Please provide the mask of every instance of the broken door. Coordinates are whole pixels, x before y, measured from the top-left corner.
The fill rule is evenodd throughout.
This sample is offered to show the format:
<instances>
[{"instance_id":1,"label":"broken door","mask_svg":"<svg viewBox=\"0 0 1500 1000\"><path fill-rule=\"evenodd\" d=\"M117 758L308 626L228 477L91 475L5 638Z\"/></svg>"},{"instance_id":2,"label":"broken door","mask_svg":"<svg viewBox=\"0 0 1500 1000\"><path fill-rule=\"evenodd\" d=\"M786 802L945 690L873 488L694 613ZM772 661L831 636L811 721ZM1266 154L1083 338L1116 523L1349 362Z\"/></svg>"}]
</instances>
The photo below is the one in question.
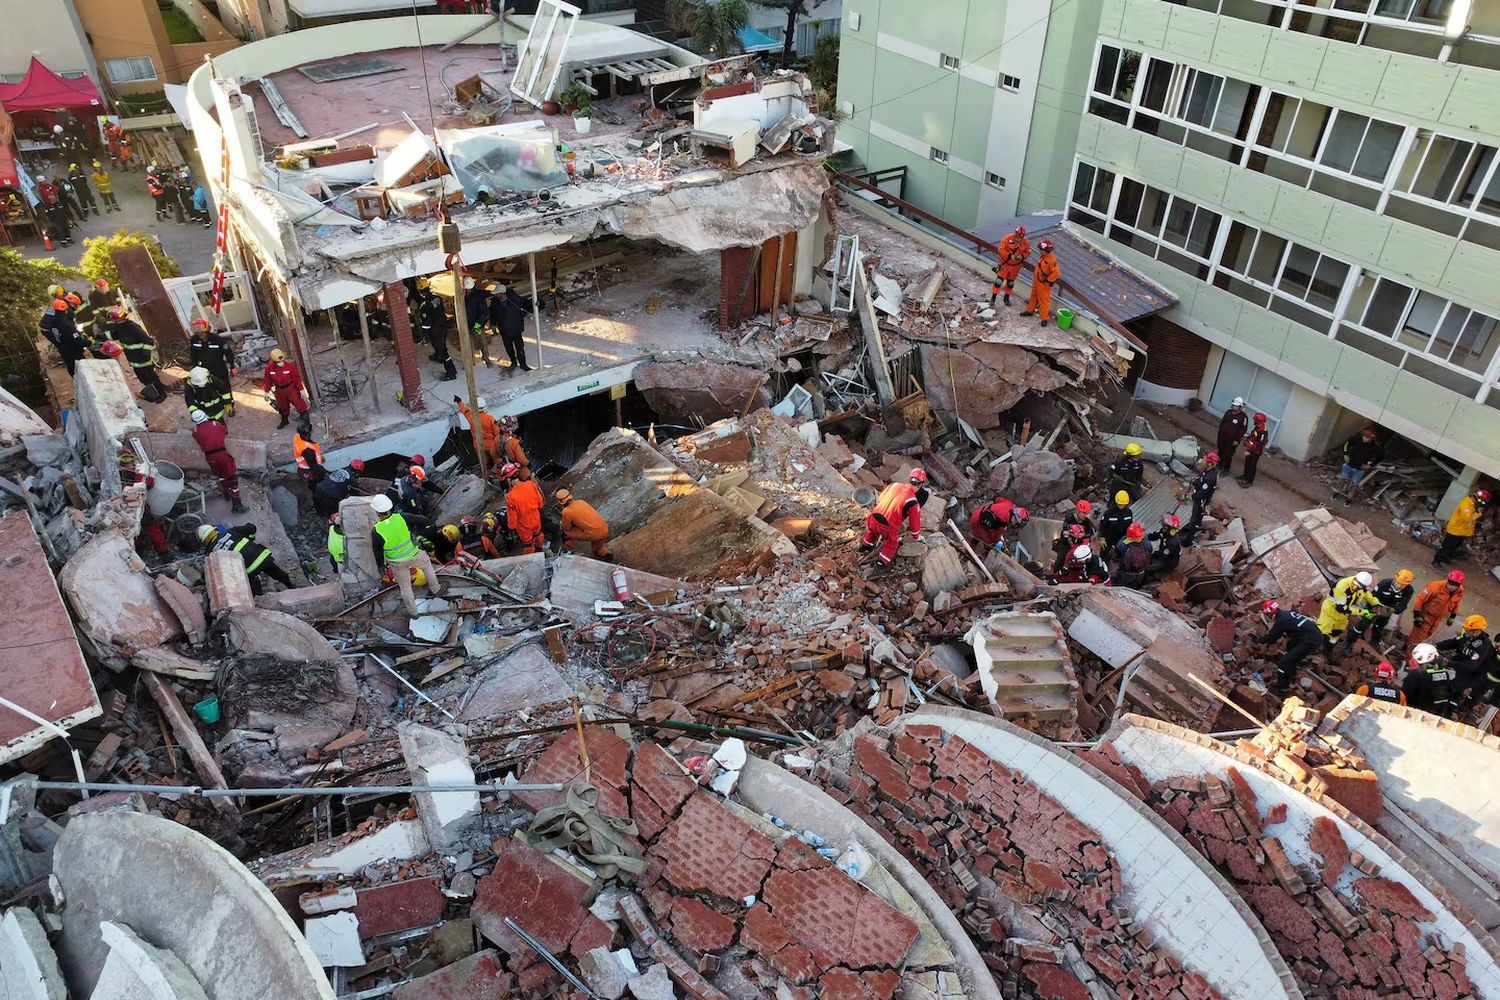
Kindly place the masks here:
<instances>
[{"instance_id":1,"label":"broken door","mask_svg":"<svg viewBox=\"0 0 1500 1000\"><path fill-rule=\"evenodd\" d=\"M726 329L752 316L771 310L774 304L789 305L793 297L797 235L794 231L779 238L773 238L758 247L731 247L721 251L721 286L720 327ZM779 286L777 281L778 263L780 272Z\"/></svg>"}]
</instances>

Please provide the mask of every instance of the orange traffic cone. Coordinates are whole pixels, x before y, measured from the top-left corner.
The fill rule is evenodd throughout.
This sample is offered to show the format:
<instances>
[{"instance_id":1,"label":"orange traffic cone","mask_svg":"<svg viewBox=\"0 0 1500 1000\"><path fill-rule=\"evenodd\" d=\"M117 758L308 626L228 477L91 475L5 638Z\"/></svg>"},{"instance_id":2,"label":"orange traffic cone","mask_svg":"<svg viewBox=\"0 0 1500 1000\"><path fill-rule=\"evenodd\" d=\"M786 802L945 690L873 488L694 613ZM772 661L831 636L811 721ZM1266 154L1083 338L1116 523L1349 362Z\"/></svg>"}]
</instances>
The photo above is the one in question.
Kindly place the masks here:
<instances>
[{"instance_id":1,"label":"orange traffic cone","mask_svg":"<svg viewBox=\"0 0 1500 1000\"><path fill-rule=\"evenodd\" d=\"M44 248L49 251L53 250L54 246L48 231L44 228L42 231L42 236L44 244Z\"/></svg>"}]
</instances>

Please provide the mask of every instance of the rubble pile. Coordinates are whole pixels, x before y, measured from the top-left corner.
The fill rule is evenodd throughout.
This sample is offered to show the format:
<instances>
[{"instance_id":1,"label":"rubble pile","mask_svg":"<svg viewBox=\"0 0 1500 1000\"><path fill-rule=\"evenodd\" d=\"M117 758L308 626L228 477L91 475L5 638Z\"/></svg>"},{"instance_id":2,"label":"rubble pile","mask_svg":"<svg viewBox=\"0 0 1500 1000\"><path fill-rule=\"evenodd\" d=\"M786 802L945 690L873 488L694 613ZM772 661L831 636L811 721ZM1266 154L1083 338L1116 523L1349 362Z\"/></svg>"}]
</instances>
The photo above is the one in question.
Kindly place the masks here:
<instances>
[{"instance_id":1,"label":"rubble pile","mask_svg":"<svg viewBox=\"0 0 1500 1000\"><path fill-rule=\"evenodd\" d=\"M821 757L812 775L840 801L889 839L924 875L962 921L1000 985L1026 997L1090 997L1101 989L1135 997L1220 997L1200 974L1187 969L1136 922L1122 896L1119 866L1103 839L1037 786L961 738L933 725L910 723L898 729L862 731L853 737L852 746Z\"/></svg>"},{"instance_id":2,"label":"rubble pile","mask_svg":"<svg viewBox=\"0 0 1500 1000\"><path fill-rule=\"evenodd\" d=\"M1255 793L1237 769L1230 768L1227 782L1214 774L1173 778L1152 784L1123 761L1108 741L1082 755L1148 804L1228 879L1261 921L1307 996L1351 998L1390 995L1457 998L1474 991L1465 972L1464 944L1446 946L1430 924L1437 917L1401 882L1381 877L1381 867L1348 847L1336 821L1320 815L1310 821L1289 814L1285 802L1262 808ZM1297 845L1296 854L1317 856L1315 866L1298 866L1288 859L1287 845Z\"/></svg>"}]
</instances>

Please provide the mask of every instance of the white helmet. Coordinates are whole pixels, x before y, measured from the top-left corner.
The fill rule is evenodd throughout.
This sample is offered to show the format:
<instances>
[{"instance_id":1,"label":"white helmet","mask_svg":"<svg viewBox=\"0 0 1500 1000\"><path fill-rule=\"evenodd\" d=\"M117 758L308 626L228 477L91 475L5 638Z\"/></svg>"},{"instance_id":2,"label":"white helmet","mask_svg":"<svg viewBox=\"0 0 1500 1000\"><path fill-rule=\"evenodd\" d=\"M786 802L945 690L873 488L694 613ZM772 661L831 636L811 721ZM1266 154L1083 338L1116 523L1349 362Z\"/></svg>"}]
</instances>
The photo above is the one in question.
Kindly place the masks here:
<instances>
[{"instance_id":1,"label":"white helmet","mask_svg":"<svg viewBox=\"0 0 1500 1000\"><path fill-rule=\"evenodd\" d=\"M1243 397L1238 396L1233 399L1232 406L1237 407L1242 407L1245 405L1245 401Z\"/></svg>"},{"instance_id":2,"label":"white helmet","mask_svg":"<svg viewBox=\"0 0 1500 1000\"><path fill-rule=\"evenodd\" d=\"M391 512L394 506L392 500L383 493L372 498L371 505L372 509L378 514L383 514Z\"/></svg>"},{"instance_id":3,"label":"white helmet","mask_svg":"<svg viewBox=\"0 0 1500 1000\"><path fill-rule=\"evenodd\" d=\"M195 387L202 387L208 385L210 378L210 374L208 369L198 366L190 370L188 374L188 382Z\"/></svg>"},{"instance_id":4,"label":"white helmet","mask_svg":"<svg viewBox=\"0 0 1500 1000\"><path fill-rule=\"evenodd\" d=\"M1361 587L1366 588L1372 587L1374 582L1372 574L1366 571L1359 571L1354 576L1355 583Z\"/></svg>"},{"instance_id":5,"label":"white helmet","mask_svg":"<svg viewBox=\"0 0 1500 1000\"><path fill-rule=\"evenodd\" d=\"M196 424L207 422L209 418L206 412L201 409L195 409L191 411L191 419Z\"/></svg>"},{"instance_id":6,"label":"white helmet","mask_svg":"<svg viewBox=\"0 0 1500 1000\"><path fill-rule=\"evenodd\" d=\"M199 527L196 532L196 536L201 543L206 544L210 543L218 536L219 532L216 526L211 524L204 524Z\"/></svg>"},{"instance_id":7,"label":"white helmet","mask_svg":"<svg viewBox=\"0 0 1500 1000\"><path fill-rule=\"evenodd\" d=\"M477 396L474 401L478 409L483 410L487 409L487 403L485 398L481 396Z\"/></svg>"},{"instance_id":8,"label":"white helmet","mask_svg":"<svg viewBox=\"0 0 1500 1000\"><path fill-rule=\"evenodd\" d=\"M1432 643L1420 643L1413 648L1412 655L1413 662L1419 665L1426 665L1434 662L1440 657L1437 649Z\"/></svg>"},{"instance_id":9,"label":"white helmet","mask_svg":"<svg viewBox=\"0 0 1500 1000\"><path fill-rule=\"evenodd\" d=\"M1085 562L1091 558L1092 554L1092 548L1087 544L1083 544L1075 547L1070 554L1072 559L1081 562Z\"/></svg>"}]
</instances>

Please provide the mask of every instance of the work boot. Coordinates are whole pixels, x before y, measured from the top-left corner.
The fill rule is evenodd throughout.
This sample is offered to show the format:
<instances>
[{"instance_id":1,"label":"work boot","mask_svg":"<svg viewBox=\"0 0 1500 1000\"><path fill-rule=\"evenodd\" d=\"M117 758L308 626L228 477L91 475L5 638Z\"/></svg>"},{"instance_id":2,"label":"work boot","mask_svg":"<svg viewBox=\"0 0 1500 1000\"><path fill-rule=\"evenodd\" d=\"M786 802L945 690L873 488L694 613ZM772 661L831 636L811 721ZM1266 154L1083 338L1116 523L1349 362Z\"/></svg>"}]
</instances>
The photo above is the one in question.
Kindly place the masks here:
<instances>
[{"instance_id":1,"label":"work boot","mask_svg":"<svg viewBox=\"0 0 1500 1000\"><path fill-rule=\"evenodd\" d=\"M1034 311L1029 309L1023 311L1020 315L1024 317L1028 317L1034 315Z\"/></svg>"},{"instance_id":2,"label":"work boot","mask_svg":"<svg viewBox=\"0 0 1500 1000\"><path fill-rule=\"evenodd\" d=\"M439 381L444 381L442 382L457 380L457 373L452 374L445 374L439 377Z\"/></svg>"},{"instance_id":3,"label":"work boot","mask_svg":"<svg viewBox=\"0 0 1500 1000\"><path fill-rule=\"evenodd\" d=\"M1008 292L1003 295L1003 304L1007 306L1007 307L1011 305L1011 298Z\"/></svg>"},{"instance_id":4,"label":"work boot","mask_svg":"<svg viewBox=\"0 0 1500 1000\"><path fill-rule=\"evenodd\" d=\"M277 426L277 429L285 428L289 423L289 417L287 413L282 412L280 421Z\"/></svg>"},{"instance_id":5,"label":"work boot","mask_svg":"<svg viewBox=\"0 0 1500 1000\"><path fill-rule=\"evenodd\" d=\"M233 513L245 513L248 509L241 499L237 497L232 500L231 509Z\"/></svg>"},{"instance_id":6,"label":"work boot","mask_svg":"<svg viewBox=\"0 0 1500 1000\"><path fill-rule=\"evenodd\" d=\"M1047 319L1042 319L1039 326L1044 327L1048 326L1049 322Z\"/></svg>"}]
</instances>

